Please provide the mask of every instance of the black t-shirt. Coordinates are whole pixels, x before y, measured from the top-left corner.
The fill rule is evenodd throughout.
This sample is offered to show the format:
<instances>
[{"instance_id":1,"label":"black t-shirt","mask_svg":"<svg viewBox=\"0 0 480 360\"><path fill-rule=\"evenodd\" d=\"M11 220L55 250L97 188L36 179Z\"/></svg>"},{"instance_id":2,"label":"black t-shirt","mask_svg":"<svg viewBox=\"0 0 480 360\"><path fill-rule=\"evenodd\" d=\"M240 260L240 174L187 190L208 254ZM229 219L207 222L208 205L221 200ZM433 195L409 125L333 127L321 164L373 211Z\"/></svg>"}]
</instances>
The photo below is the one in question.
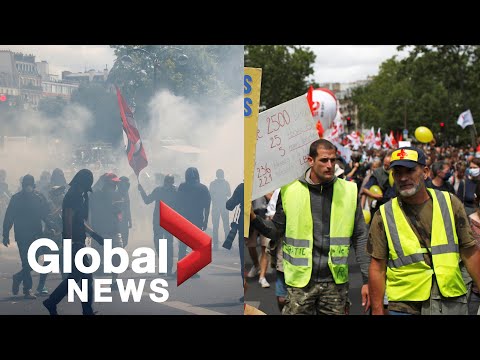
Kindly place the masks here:
<instances>
[{"instance_id":1,"label":"black t-shirt","mask_svg":"<svg viewBox=\"0 0 480 360\"><path fill-rule=\"evenodd\" d=\"M150 195L142 194L142 197L145 203L145 204L149 204L155 200L155 207L153 215L153 224L154 228L160 228L159 222L160 214L159 206L159 202L162 201L167 205L173 209L178 209L177 196L177 188L173 185L164 185L155 188Z\"/></svg>"},{"instance_id":2,"label":"black t-shirt","mask_svg":"<svg viewBox=\"0 0 480 360\"><path fill-rule=\"evenodd\" d=\"M75 192L70 188L66 194L63 201L62 209L63 229L63 235L66 234L65 211L68 207L73 210L72 237L72 242L76 242L84 244L86 237L84 221L88 218L88 202L81 193Z\"/></svg>"},{"instance_id":3,"label":"black t-shirt","mask_svg":"<svg viewBox=\"0 0 480 360\"><path fill-rule=\"evenodd\" d=\"M208 218L206 218L207 208L209 212L211 199L209 190L206 186L200 183L189 183L185 182L180 184L178 190L177 195L179 211L181 215L198 227L202 227Z\"/></svg>"},{"instance_id":4,"label":"black t-shirt","mask_svg":"<svg viewBox=\"0 0 480 360\"><path fill-rule=\"evenodd\" d=\"M455 191L453 186L448 182L444 181L442 185L440 186L436 186L433 182L431 178L427 178L427 179L425 182L426 187L442 191L445 191L455 194Z\"/></svg>"},{"instance_id":5,"label":"black t-shirt","mask_svg":"<svg viewBox=\"0 0 480 360\"><path fill-rule=\"evenodd\" d=\"M36 191L30 192L21 191L13 195L8 205L3 225L3 236L8 238L11 227L14 226L15 238L17 242L32 241L41 237L43 233L42 225L42 221L46 222L46 219L49 213L48 203L45 197L40 193Z\"/></svg>"},{"instance_id":6,"label":"black t-shirt","mask_svg":"<svg viewBox=\"0 0 480 360\"><path fill-rule=\"evenodd\" d=\"M121 208L123 204L121 200L121 195L115 191L110 192L101 190L102 191L95 191L90 198L90 223L94 230L104 237L113 239L116 234L120 233L120 221L122 217L122 213Z\"/></svg>"}]
</instances>

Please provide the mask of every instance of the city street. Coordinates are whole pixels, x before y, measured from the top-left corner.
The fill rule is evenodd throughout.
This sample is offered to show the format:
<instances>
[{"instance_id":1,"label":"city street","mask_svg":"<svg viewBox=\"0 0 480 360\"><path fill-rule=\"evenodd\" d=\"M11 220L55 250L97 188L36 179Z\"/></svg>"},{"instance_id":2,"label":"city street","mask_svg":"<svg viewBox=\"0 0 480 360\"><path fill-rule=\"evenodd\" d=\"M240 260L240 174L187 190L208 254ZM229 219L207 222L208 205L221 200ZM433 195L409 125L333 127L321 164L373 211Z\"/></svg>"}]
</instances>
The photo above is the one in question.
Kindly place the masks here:
<instances>
[{"instance_id":1,"label":"city street","mask_svg":"<svg viewBox=\"0 0 480 360\"><path fill-rule=\"evenodd\" d=\"M212 253L212 263L199 272L200 278L191 278L177 287L175 278L166 278L162 275L156 276L152 274L138 275L129 270L119 276L120 279L136 279L136 285L141 277L146 279L143 295L140 302L135 303L130 296L130 302L122 303L117 291L112 291L112 303L95 303L94 307L99 315L237 315L243 314L243 302L239 301L243 293L238 251L233 250L229 251L222 248ZM25 300L23 296L21 286L19 295L13 296L11 291L12 283L12 274L20 270L20 261L17 247L12 239L12 243L7 249L1 244L0 251L1 270L0 275L0 315L48 315L47 310L43 307L42 302L45 298L40 296L35 300ZM153 302L149 296L150 291L149 282L156 278L164 278L168 283L169 298L165 302L159 303ZM80 302L76 296L75 302L69 303L66 297L58 306L58 312L62 315L78 315L82 313ZM61 275L51 273L47 279L47 288L51 291L60 283ZM40 276L32 271L33 279L33 290L35 290Z\"/></svg>"}]
</instances>

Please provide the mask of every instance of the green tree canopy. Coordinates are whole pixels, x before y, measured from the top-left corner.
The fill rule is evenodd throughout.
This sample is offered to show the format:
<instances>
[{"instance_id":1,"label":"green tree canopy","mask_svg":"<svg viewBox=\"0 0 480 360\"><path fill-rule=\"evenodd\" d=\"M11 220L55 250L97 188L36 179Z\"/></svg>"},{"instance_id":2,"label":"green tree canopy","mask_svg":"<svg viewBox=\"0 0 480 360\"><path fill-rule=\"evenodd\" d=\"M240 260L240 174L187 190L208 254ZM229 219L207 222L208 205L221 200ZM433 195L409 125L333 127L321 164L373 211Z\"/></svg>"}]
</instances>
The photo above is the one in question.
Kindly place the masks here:
<instances>
[{"instance_id":1,"label":"green tree canopy","mask_svg":"<svg viewBox=\"0 0 480 360\"><path fill-rule=\"evenodd\" d=\"M318 87L310 78L314 73L313 65L317 56L308 47L288 45L245 45L245 67L262 68L262 78L260 104L268 109L306 93L310 85Z\"/></svg>"},{"instance_id":2,"label":"green tree canopy","mask_svg":"<svg viewBox=\"0 0 480 360\"><path fill-rule=\"evenodd\" d=\"M161 45L110 45L114 50L117 59L108 78L110 82L120 87L123 94L127 101L134 99L136 106L136 118L141 123L147 119L147 105L156 90L167 89L176 95L185 97L196 102L206 101L218 106L234 96L240 96L242 91L243 65L243 46L235 45L199 45L193 46L183 45L179 46Z\"/></svg>"},{"instance_id":3,"label":"green tree canopy","mask_svg":"<svg viewBox=\"0 0 480 360\"><path fill-rule=\"evenodd\" d=\"M101 141L116 144L122 140L122 129L120 112L115 92L110 92L102 85L93 83L91 84L83 84L79 86L78 90L73 93L71 99L72 103L83 106L89 110L93 115L94 121L93 126L88 129L87 137L92 141Z\"/></svg>"},{"instance_id":4,"label":"green tree canopy","mask_svg":"<svg viewBox=\"0 0 480 360\"><path fill-rule=\"evenodd\" d=\"M38 111L39 111L46 116L52 118L58 117L62 114L64 109L67 104L67 100L63 99L63 98L59 96L57 97L47 97L41 99L38 105Z\"/></svg>"},{"instance_id":5,"label":"green tree canopy","mask_svg":"<svg viewBox=\"0 0 480 360\"><path fill-rule=\"evenodd\" d=\"M353 90L353 100L359 109L359 119L366 127L375 126L387 130L402 130L406 125L411 135L418 126L427 126L442 141L447 139L451 141L458 135L461 141L468 142L470 135L467 130L462 130L456 123L458 117L464 110L471 109L474 118L480 119L480 86L479 82L480 74L480 47L476 45L434 45L430 46L420 45L404 45L398 47L398 51L409 50L408 56L399 61L395 55L381 64L379 73L367 86ZM444 133L440 134L440 122L446 123Z\"/></svg>"}]
</instances>

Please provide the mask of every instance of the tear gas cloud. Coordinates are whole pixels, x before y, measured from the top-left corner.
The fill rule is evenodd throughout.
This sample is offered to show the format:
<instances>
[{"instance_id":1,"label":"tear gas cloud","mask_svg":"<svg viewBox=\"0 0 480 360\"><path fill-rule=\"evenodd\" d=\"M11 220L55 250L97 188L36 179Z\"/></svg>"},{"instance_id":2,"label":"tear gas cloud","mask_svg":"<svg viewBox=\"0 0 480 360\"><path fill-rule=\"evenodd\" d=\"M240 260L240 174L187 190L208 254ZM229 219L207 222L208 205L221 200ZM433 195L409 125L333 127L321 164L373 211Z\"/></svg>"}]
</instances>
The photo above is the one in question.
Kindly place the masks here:
<instances>
[{"instance_id":1,"label":"tear gas cloud","mask_svg":"<svg viewBox=\"0 0 480 360\"><path fill-rule=\"evenodd\" d=\"M71 162L71 157L77 145L87 141L86 134L93 121L92 114L85 107L69 103L58 117L46 117L40 112L31 111L15 113L9 120L8 128L4 129L3 144L1 154L1 167L7 171L7 181L11 192L15 192L20 184L18 179L28 173L33 174L37 183L42 171L51 171L58 167L65 171L65 175L68 182L74 174L68 172L68 167Z\"/></svg>"},{"instance_id":2,"label":"tear gas cloud","mask_svg":"<svg viewBox=\"0 0 480 360\"><path fill-rule=\"evenodd\" d=\"M148 106L149 121L146 125L140 124L139 129L149 164L140 174L140 180L148 195L156 186L164 184L156 182L155 173L174 174L176 187L183 181L186 168L194 166L198 168L201 182L207 186L215 179L217 169L223 169L232 192L243 179L243 45L231 53L231 59L224 60L228 73L220 73L219 80L228 83L231 92L227 97L224 89L219 89L217 93L210 93L201 101L175 95L167 90L158 91L152 98ZM47 118L40 112L23 112L8 122L3 135L8 135L11 139L2 147L0 168L6 169L9 188L12 194L19 189L19 178L28 173L33 174L37 183L44 169L51 173L54 168L62 168L68 183L76 172L85 166L94 172L94 183L101 174L108 171L113 171L119 176L128 176L131 182L130 195L133 227L129 236L134 242L133 247L145 245L153 247L152 216L154 204L145 205L137 189L137 179L128 163L123 139L119 138L113 150L115 161L96 170L94 163L84 166L72 163L73 156L78 150L79 145L91 143L92 128L94 124L94 116L88 109L77 104L68 104L60 116ZM121 130L120 110L118 110L118 126ZM211 215L208 227L211 229Z\"/></svg>"}]
</instances>

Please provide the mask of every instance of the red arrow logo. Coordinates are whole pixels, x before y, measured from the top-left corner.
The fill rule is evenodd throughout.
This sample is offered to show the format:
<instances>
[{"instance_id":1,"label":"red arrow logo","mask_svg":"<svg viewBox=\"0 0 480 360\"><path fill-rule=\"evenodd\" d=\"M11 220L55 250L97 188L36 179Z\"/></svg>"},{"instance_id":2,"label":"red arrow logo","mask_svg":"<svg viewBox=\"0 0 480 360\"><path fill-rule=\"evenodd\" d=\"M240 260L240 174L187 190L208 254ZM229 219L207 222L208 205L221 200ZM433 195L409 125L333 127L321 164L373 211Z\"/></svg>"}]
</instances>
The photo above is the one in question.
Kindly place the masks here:
<instances>
[{"instance_id":1,"label":"red arrow logo","mask_svg":"<svg viewBox=\"0 0 480 360\"><path fill-rule=\"evenodd\" d=\"M206 266L211 262L212 254L212 238L202 231L196 226L175 211L160 200L160 226L191 248L193 251L177 263L177 287Z\"/></svg>"}]
</instances>

